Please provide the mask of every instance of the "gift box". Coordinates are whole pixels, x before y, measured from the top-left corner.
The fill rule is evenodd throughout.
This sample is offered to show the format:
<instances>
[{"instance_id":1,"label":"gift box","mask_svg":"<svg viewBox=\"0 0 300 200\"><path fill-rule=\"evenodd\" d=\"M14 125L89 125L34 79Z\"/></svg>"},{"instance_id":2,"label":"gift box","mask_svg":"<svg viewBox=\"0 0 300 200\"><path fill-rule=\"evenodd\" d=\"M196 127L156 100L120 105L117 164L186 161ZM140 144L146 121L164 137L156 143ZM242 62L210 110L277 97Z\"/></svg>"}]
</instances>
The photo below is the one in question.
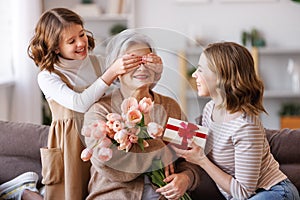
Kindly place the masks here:
<instances>
[{"instance_id":1,"label":"gift box","mask_svg":"<svg viewBox=\"0 0 300 200\"><path fill-rule=\"evenodd\" d=\"M191 142L194 141L194 143L203 148L205 147L207 134L208 134L208 129L209 128L198 125L180 120L172 118L169 118L164 132L163 139L164 141L172 143L181 148L187 149L187 148L191 147Z\"/></svg>"}]
</instances>

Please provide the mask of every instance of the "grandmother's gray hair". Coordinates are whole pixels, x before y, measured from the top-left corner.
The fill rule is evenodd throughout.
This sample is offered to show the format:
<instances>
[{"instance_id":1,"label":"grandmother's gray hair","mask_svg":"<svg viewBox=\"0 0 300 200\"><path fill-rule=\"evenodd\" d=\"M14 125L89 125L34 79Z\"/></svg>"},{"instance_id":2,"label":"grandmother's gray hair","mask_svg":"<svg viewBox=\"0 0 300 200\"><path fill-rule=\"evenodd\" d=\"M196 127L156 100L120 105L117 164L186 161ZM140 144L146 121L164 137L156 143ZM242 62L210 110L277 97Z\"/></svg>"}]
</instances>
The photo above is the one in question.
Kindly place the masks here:
<instances>
[{"instance_id":1,"label":"grandmother's gray hair","mask_svg":"<svg viewBox=\"0 0 300 200\"><path fill-rule=\"evenodd\" d=\"M151 52L156 54L156 50L154 48L154 43L152 39L148 36L131 29L126 29L128 30L125 30L113 37L112 38L108 43L106 47L106 56L105 67L106 69L110 67L112 63L116 61L119 57L123 56L128 49L133 45L138 44L145 44L150 47L149 48Z\"/></svg>"}]
</instances>

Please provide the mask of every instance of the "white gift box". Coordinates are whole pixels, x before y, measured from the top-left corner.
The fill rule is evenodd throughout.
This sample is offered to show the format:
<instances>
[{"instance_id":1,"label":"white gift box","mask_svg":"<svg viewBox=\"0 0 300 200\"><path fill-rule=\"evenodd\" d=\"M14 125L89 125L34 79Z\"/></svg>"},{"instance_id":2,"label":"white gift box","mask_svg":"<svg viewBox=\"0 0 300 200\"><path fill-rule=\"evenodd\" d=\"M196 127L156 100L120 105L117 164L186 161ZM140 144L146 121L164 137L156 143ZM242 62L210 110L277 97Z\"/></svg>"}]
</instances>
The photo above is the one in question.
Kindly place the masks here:
<instances>
[{"instance_id":1,"label":"white gift box","mask_svg":"<svg viewBox=\"0 0 300 200\"><path fill-rule=\"evenodd\" d=\"M194 141L194 143L203 148L205 147L207 134L208 134L208 129L209 128L198 125L180 120L172 118L169 118L164 132L163 139L165 141L175 144L180 147L185 148L191 147L191 142Z\"/></svg>"}]
</instances>

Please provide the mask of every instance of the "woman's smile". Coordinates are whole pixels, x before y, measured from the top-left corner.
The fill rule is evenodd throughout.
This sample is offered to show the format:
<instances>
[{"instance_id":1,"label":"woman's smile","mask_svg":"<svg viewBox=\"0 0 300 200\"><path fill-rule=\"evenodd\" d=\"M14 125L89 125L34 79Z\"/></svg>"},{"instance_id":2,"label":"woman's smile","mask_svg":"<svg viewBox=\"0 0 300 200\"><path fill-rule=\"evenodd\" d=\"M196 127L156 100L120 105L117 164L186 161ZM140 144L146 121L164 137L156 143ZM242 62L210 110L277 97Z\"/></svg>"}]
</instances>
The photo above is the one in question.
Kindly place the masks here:
<instances>
[{"instance_id":1,"label":"woman's smile","mask_svg":"<svg viewBox=\"0 0 300 200\"><path fill-rule=\"evenodd\" d=\"M141 80L146 80L150 77L149 76L148 74L137 74L133 76L133 78Z\"/></svg>"},{"instance_id":2,"label":"woman's smile","mask_svg":"<svg viewBox=\"0 0 300 200\"><path fill-rule=\"evenodd\" d=\"M86 48L81 48L77 50L75 50L76 55L77 54L81 54L79 55L84 56L88 53L87 52Z\"/></svg>"}]
</instances>

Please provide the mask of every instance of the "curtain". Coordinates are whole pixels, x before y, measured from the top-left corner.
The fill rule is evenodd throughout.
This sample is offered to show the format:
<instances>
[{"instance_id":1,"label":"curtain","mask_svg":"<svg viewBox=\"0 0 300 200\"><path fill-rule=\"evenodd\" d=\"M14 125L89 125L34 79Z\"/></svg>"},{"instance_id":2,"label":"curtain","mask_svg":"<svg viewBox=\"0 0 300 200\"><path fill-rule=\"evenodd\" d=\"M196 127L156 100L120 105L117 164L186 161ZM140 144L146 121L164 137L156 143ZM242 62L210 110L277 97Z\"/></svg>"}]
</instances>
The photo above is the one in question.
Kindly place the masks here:
<instances>
[{"instance_id":1,"label":"curtain","mask_svg":"<svg viewBox=\"0 0 300 200\"><path fill-rule=\"evenodd\" d=\"M42 110L41 101L41 93L37 83L37 77L38 69L32 60L27 56L27 48L34 31L34 28L42 12L42 0L10 0L12 5L11 14L12 12L12 34L7 36L12 36L12 60L14 81L14 85L11 97L10 108L10 121L18 121L35 123L40 124L41 122L41 108Z\"/></svg>"}]
</instances>

